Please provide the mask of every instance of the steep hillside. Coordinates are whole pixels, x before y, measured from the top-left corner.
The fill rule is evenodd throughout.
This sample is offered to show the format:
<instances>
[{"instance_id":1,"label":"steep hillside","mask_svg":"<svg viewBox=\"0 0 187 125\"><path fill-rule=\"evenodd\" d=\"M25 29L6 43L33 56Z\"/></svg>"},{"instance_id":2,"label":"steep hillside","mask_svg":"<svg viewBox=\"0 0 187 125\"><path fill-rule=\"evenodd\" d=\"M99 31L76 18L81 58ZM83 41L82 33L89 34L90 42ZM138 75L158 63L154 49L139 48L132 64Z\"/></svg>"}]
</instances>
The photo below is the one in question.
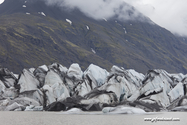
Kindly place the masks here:
<instances>
[{"instance_id":1,"label":"steep hillside","mask_svg":"<svg viewBox=\"0 0 187 125\"><path fill-rule=\"evenodd\" d=\"M20 0L6 0L0 7L0 63L2 67L7 67L12 71L17 72L26 67L35 67L39 65L46 64L48 65L54 62L60 63L67 67L72 63L76 62L80 64L81 68L85 69L90 63L93 63L109 70L113 64L127 68L132 68L140 72L144 73L149 69L161 68L166 70L169 72L178 72L187 73L187 57L185 56L187 51L187 44L179 40L171 33L155 24L146 18L144 21L122 21L115 19L115 17L109 20L95 20L86 16L78 10L76 10L69 12L62 9L56 5L48 6L41 0L27 0L27 2Z\"/></svg>"}]
</instances>

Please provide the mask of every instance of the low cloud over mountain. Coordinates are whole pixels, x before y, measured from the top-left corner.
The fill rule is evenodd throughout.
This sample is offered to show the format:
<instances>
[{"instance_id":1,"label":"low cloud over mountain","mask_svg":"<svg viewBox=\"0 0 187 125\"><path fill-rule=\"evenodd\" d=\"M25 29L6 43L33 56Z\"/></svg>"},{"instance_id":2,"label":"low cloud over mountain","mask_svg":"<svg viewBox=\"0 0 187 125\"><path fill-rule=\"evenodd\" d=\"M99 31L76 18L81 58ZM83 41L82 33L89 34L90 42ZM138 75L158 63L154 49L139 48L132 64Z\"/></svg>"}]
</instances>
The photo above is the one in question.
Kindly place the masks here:
<instances>
[{"instance_id":1,"label":"low cloud over mountain","mask_svg":"<svg viewBox=\"0 0 187 125\"><path fill-rule=\"evenodd\" d=\"M142 13L147 16L156 23L161 26L169 30L173 33L182 36L187 36L187 13L186 15L187 7L186 9L187 2L186 0L182 0L178 1L174 0L123 0L133 6Z\"/></svg>"},{"instance_id":2,"label":"low cloud over mountain","mask_svg":"<svg viewBox=\"0 0 187 125\"><path fill-rule=\"evenodd\" d=\"M97 20L105 18L108 19L115 16L119 19L124 20L132 20L139 19L141 18L137 18L142 15L133 7L126 3L122 0L85 0L48 0L44 0L46 1L48 5L56 5L56 4L64 8L66 8L66 10L70 11L74 9L78 9L88 16L93 18Z\"/></svg>"}]
</instances>

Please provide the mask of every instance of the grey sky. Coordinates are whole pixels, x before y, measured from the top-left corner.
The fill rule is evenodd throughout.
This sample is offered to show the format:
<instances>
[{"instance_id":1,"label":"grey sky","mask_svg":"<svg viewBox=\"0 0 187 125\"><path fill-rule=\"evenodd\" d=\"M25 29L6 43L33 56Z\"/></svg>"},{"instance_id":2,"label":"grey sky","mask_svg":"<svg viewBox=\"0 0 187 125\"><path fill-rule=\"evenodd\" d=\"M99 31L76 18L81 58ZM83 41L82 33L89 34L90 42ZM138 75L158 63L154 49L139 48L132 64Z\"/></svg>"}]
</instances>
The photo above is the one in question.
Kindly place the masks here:
<instances>
[{"instance_id":1,"label":"grey sky","mask_svg":"<svg viewBox=\"0 0 187 125\"><path fill-rule=\"evenodd\" d=\"M171 31L172 32L182 36L187 36L187 0L123 0L126 2L132 5L142 13L147 16L156 23L161 26Z\"/></svg>"}]
</instances>

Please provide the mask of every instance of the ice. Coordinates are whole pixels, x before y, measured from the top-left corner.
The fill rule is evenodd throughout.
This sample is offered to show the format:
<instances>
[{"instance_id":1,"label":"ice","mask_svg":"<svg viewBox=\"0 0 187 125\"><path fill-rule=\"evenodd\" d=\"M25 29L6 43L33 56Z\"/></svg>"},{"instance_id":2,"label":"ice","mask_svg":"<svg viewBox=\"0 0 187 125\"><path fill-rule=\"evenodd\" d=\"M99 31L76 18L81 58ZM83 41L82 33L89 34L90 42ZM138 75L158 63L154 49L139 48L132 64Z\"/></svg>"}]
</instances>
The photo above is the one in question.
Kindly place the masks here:
<instances>
[{"instance_id":1,"label":"ice","mask_svg":"<svg viewBox=\"0 0 187 125\"><path fill-rule=\"evenodd\" d=\"M158 93L164 90L162 88L158 88L156 89L147 91L145 94L145 96L148 96L150 94L156 92L154 93Z\"/></svg>"},{"instance_id":2,"label":"ice","mask_svg":"<svg viewBox=\"0 0 187 125\"><path fill-rule=\"evenodd\" d=\"M88 80L85 80L82 84L78 84L75 89L75 91L79 92L78 93L77 95L79 95L83 97L92 90L92 85L91 87Z\"/></svg>"},{"instance_id":3,"label":"ice","mask_svg":"<svg viewBox=\"0 0 187 125\"><path fill-rule=\"evenodd\" d=\"M123 100L125 100L132 96L134 94L135 94L136 91L138 91L138 88L124 77L125 76L113 76L109 81L99 88L99 90L105 90L109 92L111 91L115 93L117 97L118 101Z\"/></svg>"},{"instance_id":4,"label":"ice","mask_svg":"<svg viewBox=\"0 0 187 125\"><path fill-rule=\"evenodd\" d=\"M43 111L43 106L38 106L30 105L29 107L28 105L24 111Z\"/></svg>"},{"instance_id":5,"label":"ice","mask_svg":"<svg viewBox=\"0 0 187 125\"><path fill-rule=\"evenodd\" d=\"M132 80L132 82L133 80L135 84L139 87L143 86L142 85L142 81L144 80L145 76L141 73L136 72L134 69L128 69L130 70L126 70L126 71Z\"/></svg>"},{"instance_id":6,"label":"ice","mask_svg":"<svg viewBox=\"0 0 187 125\"><path fill-rule=\"evenodd\" d=\"M118 100L119 101L125 100L132 101L136 100L139 96L140 95L139 88L141 85L142 78L140 77L141 75L137 73L136 75L138 76L134 77L131 72L136 72L132 70L125 70L120 68L116 66L114 66L111 68L111 72L109 76L108 77L107 81L104 85L97 89L102 90L104 90L109 92L111 91L115 93Z\"/></svg>"},{"instance_id":7,"label":"ice","mask_svg":"<svg viewBox=\"0 0 187 125\"><path fill-rule=\"evenodd\" d=\"M18 96L18 92L17 91L14 87L9 87L11 88L6 88L3 94L4 99L5 98L9 98L13 99L17 97Z\"/></svg>"},{"instance_id":8,"label":"ice","mask_svg":"<svg viewBox=\"0 0 187 125\"><path fill-rule=\"evenodd\" d=\"M17 74L13 74L18 80L19 76L18 74Z\"/></svg>"},{"instance_id":9,"label":"ice","mask_svg":"<svg viewBox=\"0 0 187 125\"><path fill-rule=\"evenodd\" d=\"M16 102L22 105L27 106L29 105L40 106L39 102L38 102L35 100L31 98L25 97L19 97L15 99L14 98L13 102Z\"/></svg>"},{"instance_id":10,"label":"ice","mask_svg":"<svg viewBox=\"0 0 187 125\"><path fill-rule=\"evenodd\" d=\"M72 25L72 21L68 19L66 19L66 23L67 22L71 25Z\"/></svg>"},{"instance_id":11,"label":"ice","mask_svg":"<svg viewBox=\"0 0 187 125\"><path fill-rule=\"evenodd\" d=\"M155 104L157 102L147 99L142 99L144 100L140 99L141 101L149 104Z\"/></svg>"},{"instance_id":12,"label":"ice","mask_svg":"<svg viewBox=\"0 0 187 125\"><path fill-rule=\"evenodd\" d=\"M61 114L85 114L81 109L77 108L73 108L71 109L67 110L69 111L63 111L59 113Z\"/></svg>"},{"instance_id":13,"label":"ice","mask_svg":"<svg viewBox=\"0 0 187 125\"><path fill-rule=\"evenodd\" d=\"M136 72L134 69L129 69L127 70L122 67L114 66L111 69L110 73L106 70L96 65L92 64L86 69L83 73L78 63L72 64L68 69L57 63L52 63L54 64L48 66L44 65L40 66L36 69L32 68L23 70L18 80L18 74L15 79L14 74L6 69L0 69L1 73L0 88L0 110L15 111L23 111L26 107L26 111L42 111L44 108L40 105L48 106L55 106L53 102L58 103L62 103L64 110L72 108L69 104L69 102L73 103L73 107L77 107L81 108L80 109L73 108L64 113L75 114L83 111L79 109L94 110L101 111L102 108L104 113L115 114L123 113L126 114L133 114L144 113L144 111L130 106L131 103L134 106L139 107L147 111L159 111L163 109L171 111L170 110L177 106L185 106L187 103L186 91L187 83L187 75L183 75L182 73L176 74L168 74L165 70L157 69L148 71L145 76L141 73ZM119 105L119 104L124 106L111 107L104 108L107 104L113 106ZM55 109L59 111L58 107ZM148 107L153 106L155 107Z\"/></svg>"},{"instance_id":14,"label":"ice","mask_svg":"<svg viewBox=\"0 0 187 125\"><path fill-rule=\"evenodd\" d=\"M115 98L115 94L113 93L101 93L103 94L96 93L96 96L92 97L91 95L91 97L87 97L87 99L80 100L82 101L79 103L88 105L93 104L100 104L98 103L103 104L113 104L115 101L114 102Z\"/></svg>"},{"instance_id":15,"label":"ice","mask_svg":"<svg viewBox=\"0 0 187 125\"><path fill-rule=\"evenodd\" d=\"M63 100L70 96L69 93L69 92L63 82L59 75L55 71L51 70L47 73L47 74L45 78L45 85L43 86L43 90L47 91L46 92L47 100L47 104L50 104L56 101L62 100L63 98Z\"/></svg>"},{"instance_id":16,"label":"ice","mask_svg":"<svg viewBox=\"0 0 187 125\"><path fill-rule=\"evenodd\" d=\"M174 111L179 111L186 112L187 110L187 105L183 106L176 107L173 109L171 110Z\"/></svg>"},{"instance_id":17,"label":"ice","mask_svg":"<svg viewBox=\"0 0 187 125\"><path fill-rule=\"evenodd\" d=\"M45 65L40 66L38 67L41 68L45 71L48 71L48 67Z\"/></svg>"},{"instance_id":18,"label":"ice","mask_svg":"<svg viewBox=\"0 0 187 125\"><path fill-rule=\"evenodd\" d=\"M5 88L6 88L3 82L0 80L0 97L2 93L3 94L5 92Z\"/></svg>"},{"instance_id":19,"label":"ice","mask_svg":"<svg viewBox=\"0 0 187 125\"><path fill-rule=\"evenodd\" d=\"M82 112L82 110L77 108L73 108L65 112L70 113L78 113Z\"/></svg>"},{"instance_id":20,"label":"ice","mask_svg":"<svg viewBox=\"0 0 187 125\"><path fill-rule=\"evenodd\" d=\"M16 102L14 102L14 103L10 105L5 108L5 111L14 111L16 109L23 107L23 105L21 105Z\"/></svg>"},{"instance_id":21,"label":"ice","mask_svg":"<svg viewBox=\"0 0 187 125\"><path fill-rule=\"evenodd\" d=\"M21 88L20 89L20 93L27 91L33 90L37 90L37 89L40 84L39 82L33 74L28 70L24 69L22 74L21 74L20 78L18 82L18 86L19 84Z\"/></svg>"},{"instance_id":22,"label":"ice","mask_svg":"<svg viewBox=\"0 0 187 125\"><path fill-rule=\"evenodd\" d=\"M10 100L8 99L4 100L3 101L0 105L1 106L8 106Z\"/></svg>"},{"instance_id":23,"label":"ice","mask_svg":"<svg viewBox=\"0 0 187 125\"><path fill-rule=\"evenodd\" d=\"M33 99L39 103L39 104L43 105L44 101L44 96L43 92L39 89L38 89L34 91L28 91L20 94L19 97L27 97L31 99Z\"/></svg>"},{"instance_id":24,"label":"ice","mask_svg":"<svg viewBox=\"0 0 187 125\"><path fill-rule=\"evenodd\" d=\"M84 72L84 76L89 76L92 81L96 86L96 87L100 86L104 84L106 79L109 74L105 69L100 68L100 67L93 64L90 64L86 71Z\"/></svg>"},{"instance_id":25,"label":"ice","mask_svg":"<svg viewBox=\"0 0 187 125\"><path fill-rule=\"evenodd\" d=\"M32 74L35 70L35 68L30 68L29 70Z\"/></svg>"},{"instance_id":26,"label":"ice","mask_svg":"<svg viewBox=\"0 0 187 125\"><path fill-rule=\"evenodd\" d=\"M146 112L142 109L133 107L123 106L118 106L116 107L107 107L103 108L102 112L104 113L111 114L145 114Z\"/></svg>"},{"instance_id":27,"label":"ice","mask_svg":"<svg viewBox=\"0 0 187 125\"><path fill-rule=\"evenodd\" d=\"M80 64L75 63L73 64L72 64L69 68L67 72L67 74L70 78L74 78L73 77L78 80L82 80L83 73L79 65Z\"/></svg>"},{"instance_id":28,"label":"ice","mask_svg":"<svg viewBox=\"0 0 187 125\"><path fill-rule=\"evenodd\" d=\"M172 102L178 98L182 97L183 95L184 97L184 93L183 84L181 82L177 84L168 94L170 98L171 103Z\"/></svg>"}]
</instances>

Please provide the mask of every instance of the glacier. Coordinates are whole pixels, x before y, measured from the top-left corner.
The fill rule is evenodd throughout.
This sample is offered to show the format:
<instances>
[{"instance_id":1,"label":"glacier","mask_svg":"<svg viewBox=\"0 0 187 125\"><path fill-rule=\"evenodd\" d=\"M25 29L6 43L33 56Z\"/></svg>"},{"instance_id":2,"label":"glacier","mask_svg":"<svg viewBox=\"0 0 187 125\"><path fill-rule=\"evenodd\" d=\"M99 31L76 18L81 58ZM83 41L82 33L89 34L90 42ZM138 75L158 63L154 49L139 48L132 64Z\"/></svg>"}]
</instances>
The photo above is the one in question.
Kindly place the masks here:
<instances>
[{"instance_id":1,"label":"glacier","mask_svg":"<svg viewBox=\"0 0 187 125\"><path fill-rule=\"evenodd\" d=\"M71 64L69 69L58 63L54 63L48 66L46 65L39 66L35 68L24 69L19 75L13 73L6 68L0 68L0 111L64 111L64 113L76 113L86 111L103 111L103 113L112 114L134 114L159 111L186 111L187 103L187 75L179 73L177 74L171 74L164 70L158 69L149 70L145 75L136 71L133 69L124 69L123 67L113 66L110 71L109 71L91 63L86 70L82 72L81 66L76 63Z\"/></svg>"}]
</instances>

